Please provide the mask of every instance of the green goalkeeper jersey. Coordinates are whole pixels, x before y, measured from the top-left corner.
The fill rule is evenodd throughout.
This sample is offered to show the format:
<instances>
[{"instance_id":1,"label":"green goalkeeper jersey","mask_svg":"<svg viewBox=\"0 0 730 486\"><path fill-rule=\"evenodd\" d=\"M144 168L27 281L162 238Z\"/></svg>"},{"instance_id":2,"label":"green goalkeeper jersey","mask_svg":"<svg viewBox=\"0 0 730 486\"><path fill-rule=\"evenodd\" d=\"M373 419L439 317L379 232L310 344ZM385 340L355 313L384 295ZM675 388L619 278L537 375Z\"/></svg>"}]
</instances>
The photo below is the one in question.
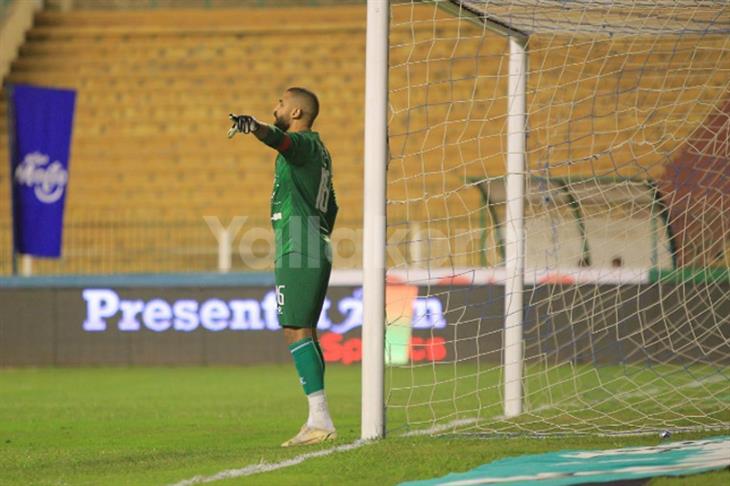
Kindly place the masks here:
<instances>
[{"instance_id":1,"label":"green goalkeeper jersey","mask_svg":"<svg viewBox=\"0 0 730 486\"><path fill-rule=\"evenodd\" d=\"M279 152L276 159L274 184L271 200L271 218L276 240L276 260L289 253L297 253L312 258L332 257L329 237L332 232L338 210L332 180L332 164L330 155L316 131L286 133L274 126L269 126L270 130L264 142Z\"/></svg>"}]
</instances>

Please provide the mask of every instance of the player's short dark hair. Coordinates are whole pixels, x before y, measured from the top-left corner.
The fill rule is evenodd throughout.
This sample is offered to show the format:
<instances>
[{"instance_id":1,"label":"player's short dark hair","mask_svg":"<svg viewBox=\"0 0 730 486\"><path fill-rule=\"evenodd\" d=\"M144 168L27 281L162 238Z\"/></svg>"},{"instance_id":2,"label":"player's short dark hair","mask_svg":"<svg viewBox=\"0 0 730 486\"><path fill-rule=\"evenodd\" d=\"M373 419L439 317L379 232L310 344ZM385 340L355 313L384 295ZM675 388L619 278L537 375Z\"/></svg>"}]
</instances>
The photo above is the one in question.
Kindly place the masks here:
<instances>
[{"instance_id":1,"label":"player's short dark hair","mask_svg":"<svg viewBox=\"0 0 730 486\"><path fill-rule=\"evenodd\" d=\"M307 98L311 105L312 110L310 124L314 122L318 115L319 111L319 102L317 96L310 90L305 88L299 87L289 87L287 91L303 97Z\"/></svg>"}]
</instances>

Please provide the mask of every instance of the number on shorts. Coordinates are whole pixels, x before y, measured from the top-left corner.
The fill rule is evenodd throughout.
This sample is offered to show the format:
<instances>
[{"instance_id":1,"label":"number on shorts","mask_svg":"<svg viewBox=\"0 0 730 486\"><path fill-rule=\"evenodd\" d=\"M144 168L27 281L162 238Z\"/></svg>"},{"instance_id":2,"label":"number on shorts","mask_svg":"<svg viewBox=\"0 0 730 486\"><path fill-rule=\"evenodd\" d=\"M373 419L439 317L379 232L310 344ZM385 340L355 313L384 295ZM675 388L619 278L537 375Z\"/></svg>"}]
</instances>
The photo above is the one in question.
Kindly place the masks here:
<instances>
[{"instance_id":1,"label":"number on shorts","mask_svg":"<svg viewBox=\"0 0 730 486\"><path fill-rule=\"evenodd\" d=\"M277 304L280 307L284 305L285 301L284 293L283 292L285 288L285 285L279 285L275 287L276 294Z\"/></svg>"}]
</instances>

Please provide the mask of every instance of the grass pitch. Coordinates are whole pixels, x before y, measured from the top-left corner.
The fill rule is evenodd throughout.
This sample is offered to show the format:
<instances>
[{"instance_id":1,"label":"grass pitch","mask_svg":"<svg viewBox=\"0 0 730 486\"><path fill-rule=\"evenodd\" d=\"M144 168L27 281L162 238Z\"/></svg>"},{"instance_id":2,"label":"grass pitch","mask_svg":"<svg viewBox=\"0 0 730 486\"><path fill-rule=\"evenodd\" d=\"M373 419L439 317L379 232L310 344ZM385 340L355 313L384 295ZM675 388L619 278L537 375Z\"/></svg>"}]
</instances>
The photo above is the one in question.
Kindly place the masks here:
<instances>
[{"instance_id":1,"label":"grass pitch","mask_svg":"<svg viewBox=\"0 0 730 486\"><path fill-rule=\"evenodd\" d=\"M161 485L261 463L275 463L309 452L332 447L332 443L319 447L280 449L279 444L298 431L306 416L306 404L292 366L261 366L244 368L112 368L0 370L0 484L84 484ZM307 460L299 465L246 477L221 481L214 484L291 485L318 484L390 485L409 480L431 478L469 469L498 458L565 449L611 448L659 443L658 436L628 437L492 438L455 436L437 437L393 437L349 451ZM328 397L340 438L335 444L347 444L359 438L359 367L327 366ZM686 478L653 480L652 485L686 484L695 485L730 484L729 470ZM674 435L674 440L707 437L707 433Z\"/></svg>"}]
</instances>

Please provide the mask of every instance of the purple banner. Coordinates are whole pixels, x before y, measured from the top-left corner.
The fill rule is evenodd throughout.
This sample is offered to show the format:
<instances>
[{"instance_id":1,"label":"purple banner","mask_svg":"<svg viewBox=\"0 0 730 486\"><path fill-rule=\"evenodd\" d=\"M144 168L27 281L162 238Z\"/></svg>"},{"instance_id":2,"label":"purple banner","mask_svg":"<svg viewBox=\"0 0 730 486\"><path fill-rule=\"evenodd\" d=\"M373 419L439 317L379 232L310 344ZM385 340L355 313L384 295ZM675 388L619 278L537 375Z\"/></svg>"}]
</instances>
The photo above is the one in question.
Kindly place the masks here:
<instances>
[{"instance_id":1,"label":"purple banner","mask_svg":"<svg viewBox=\"0 0 730 486\"><path fill-rule=\"evenodd\" d=\"M13 134L11 160L11 169L13 184L14 245L16 252L36 256L57 258L61 256L63 217L68 179L69 157L76 91L16 85L12 89L12 120Z\"/></svg>"}]
</instances>

